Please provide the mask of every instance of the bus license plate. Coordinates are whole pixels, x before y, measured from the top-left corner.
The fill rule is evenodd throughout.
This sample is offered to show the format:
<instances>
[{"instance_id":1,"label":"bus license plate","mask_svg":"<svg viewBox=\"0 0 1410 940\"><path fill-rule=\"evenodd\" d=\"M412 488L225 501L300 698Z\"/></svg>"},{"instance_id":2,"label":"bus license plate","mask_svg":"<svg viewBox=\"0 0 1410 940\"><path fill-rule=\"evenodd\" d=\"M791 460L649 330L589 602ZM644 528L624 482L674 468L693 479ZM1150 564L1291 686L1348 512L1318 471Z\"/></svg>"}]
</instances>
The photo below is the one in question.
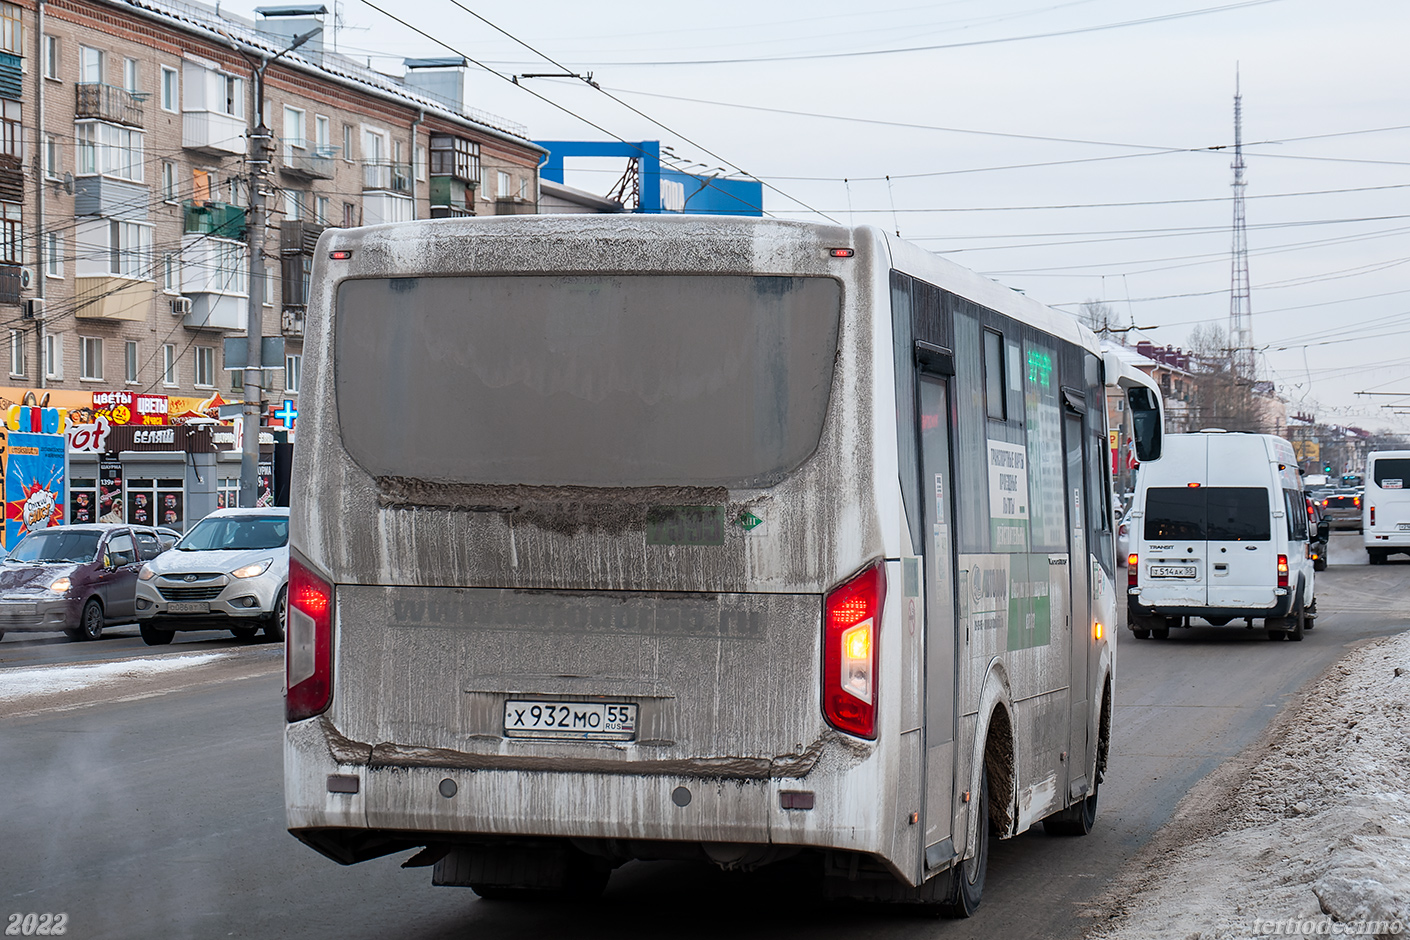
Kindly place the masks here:
<instances>
[{"instance_id":1,"label":"bus license plate","mask_svg":"<svg viewBox=\"0 0 1410 940\"><path fill-rule=\"evenodd\" d=\"M1396 526L1398 531L1410 531L1410 523L1400 523Z\"/></svg>"},{"instance_id":2,"label":"bus license plate","mask_svg":"<svg viewBox=\"0 0 1410 940\"><path fill-rule=\"evenodd\" d=\"M532 701L510 700L505 703L504 724L506 737L569 740L629 741L635 738L638 705L634 704Z\"/></svg>"},{"instance_id":3,"label":"bus license plate","mask_svg":"<svg viewBox=\"0 0 1410 940\"><path fill-rule=\"evenodd\" d=\"M172 614L181 613L209 613L210 609L209 602L168 602L167 612Z\"/></svg>"},{"instance_id":4,"label":"bus license plate","mask_svg":"<svg viewBox=\"0 0 1410 940\"><path fill-rule=\"evenodd\" d=\"M1196 568L1193 566L1156 566L1152 565L1149 570L1150 577L1181 578L1192 578L1196 577Z\"/></svg>"}]
</instances>

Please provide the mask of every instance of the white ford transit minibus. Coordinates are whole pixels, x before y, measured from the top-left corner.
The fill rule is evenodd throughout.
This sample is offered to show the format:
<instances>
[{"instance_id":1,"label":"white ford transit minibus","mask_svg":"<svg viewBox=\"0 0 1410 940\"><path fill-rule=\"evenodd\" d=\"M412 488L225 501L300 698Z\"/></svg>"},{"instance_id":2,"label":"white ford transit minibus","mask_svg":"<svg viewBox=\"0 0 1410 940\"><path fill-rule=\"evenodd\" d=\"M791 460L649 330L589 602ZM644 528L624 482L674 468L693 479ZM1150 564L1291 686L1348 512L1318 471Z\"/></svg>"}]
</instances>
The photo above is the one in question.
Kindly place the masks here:
<instances>
[{"instance_id":1,"label":"white ford transit minibus","mask_svg":"<svg viewBox=\"0 0 1410 940\"><path fill-rule=\"evenodd\" d=\"M1399 553L1410 554L1410 450L1374 452L1368 455L1365 476L1365 488L1362 500L1362 528L1364 542L1371 564L1384 564L1389 555Z\"/></svg>"},{"instance_id":2,"label":"white ford transit minibus","mask_svg":"<svg viewBox=\"0 0 1410 940\"><path fill-rule=\"evenodd\" d=\"M1301 640L1315 617L1313 565L1308 552L1308 518L1298 465L1290 444L1277 436L1209 430L1196 433L1167 435L1162 460L1141 467L1132 516L1131 553L1128 559L1128 625L1137 639L1166 637L1171 626L1189 626L1192 617L1220 627L1240 618L1252 629L1254 619L1263 619L1270 639Z\"/></svg>"}]
</instances>

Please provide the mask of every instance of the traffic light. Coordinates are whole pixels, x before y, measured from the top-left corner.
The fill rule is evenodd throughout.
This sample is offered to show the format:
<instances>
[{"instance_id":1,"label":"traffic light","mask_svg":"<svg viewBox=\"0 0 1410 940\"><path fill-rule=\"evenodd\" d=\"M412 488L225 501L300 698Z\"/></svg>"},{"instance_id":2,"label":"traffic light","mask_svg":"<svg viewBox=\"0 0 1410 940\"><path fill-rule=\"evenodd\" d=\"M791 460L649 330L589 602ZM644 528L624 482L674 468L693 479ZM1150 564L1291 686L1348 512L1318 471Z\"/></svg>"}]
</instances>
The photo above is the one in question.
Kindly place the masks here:
<instances>
[{"instance_id":1,"label":"traffic light","mask_svg":"<svg viewBox=\"0 0 1410 940\"><path fill-rule=\"evenodd\" d=\"M1324 473L1332 473L1332 468L1330 464L1325 464L1323 470Z\"/></svg>"}]
</instances>

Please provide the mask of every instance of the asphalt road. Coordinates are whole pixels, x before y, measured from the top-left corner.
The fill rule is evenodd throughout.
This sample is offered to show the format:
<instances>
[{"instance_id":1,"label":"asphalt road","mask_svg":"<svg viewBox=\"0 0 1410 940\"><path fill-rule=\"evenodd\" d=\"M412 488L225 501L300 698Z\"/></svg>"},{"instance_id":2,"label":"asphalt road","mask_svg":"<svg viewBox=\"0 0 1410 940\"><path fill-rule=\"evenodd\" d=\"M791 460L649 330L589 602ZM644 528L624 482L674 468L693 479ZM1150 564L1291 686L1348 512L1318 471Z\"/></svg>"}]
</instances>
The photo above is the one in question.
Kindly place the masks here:
<instances>
[{"instance_id":1,"label":"asphalt road","mask_svg":"<svg viewBox=\"0 0 1410 940\"><path fill-rule=\"evenodd\" d=\"M688 937L849 938L934 937L1077 938L1092 924L1090 904L1132 859L1195 781L1254 741L1278 711L1352 644L1410 628L1410 558L1369 568L1356 535L1334 536L1332 569L1318 576L1320 620L1304 642L1270 642L1261 629L1194 627L1157 642L1120 636L1113 752L1095 831L1086 838L1050 838L1039 830L994 846L984 904L970 921L934 921L903 912L822 904L813 894L804 869L784 866L742 877L687 863L634 863L616 872L604 898L594 905L527 906L479 901L468 889L432 888L427 870L399 870L404 854L345 869L300 846L283 829L279 648L191 633L155 651L123 635L86 645L6 636L0 648L0 780L0 901L0 915L65 912L68 937L313 937L346 938ZM7 668L51 662L177 657L219 653L202 664L85 693L55 692L41 699L3 700L25 672Z\"/></svg>"}]
</instances>

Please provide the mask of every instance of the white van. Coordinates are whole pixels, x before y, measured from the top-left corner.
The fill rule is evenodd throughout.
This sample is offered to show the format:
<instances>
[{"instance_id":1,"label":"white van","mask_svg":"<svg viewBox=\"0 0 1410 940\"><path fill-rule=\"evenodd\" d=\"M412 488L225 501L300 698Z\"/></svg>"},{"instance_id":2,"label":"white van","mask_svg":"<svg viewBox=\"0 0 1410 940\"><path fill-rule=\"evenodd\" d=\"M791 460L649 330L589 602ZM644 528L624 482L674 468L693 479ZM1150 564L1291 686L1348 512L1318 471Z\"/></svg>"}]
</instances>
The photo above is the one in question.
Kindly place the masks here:
<instances>
[{"instance_id":1,"label":"white van","mask_svg":"<svg viewBox=\"0 0 1410 940\"><path fill-rule=\"evenodd\" d=\"M1364 542L1371 564L1384 564L1389 555L1399 553L1410 554L1410 450L1374 452L1368 455L1365 476L1365 488L1362 500Z\"/></svg>"},{"instance_id":2,"label":"white van","mask_svg":"<svg viewBox=\"0 0 1410 940\"><path fill-rule=\"evenodd\" d=\"M1171 626L1190 626L1190 618L1200 618L1217 627L1242 618L1251 629L1255 618L1262 618L1270 639L1301 640L1315 619L1314 570L1308 551L1308 516L1298 465L1290 444L1277 436L1208 430L1196 433L1167 435L1161 461L1141 467L1133 510L1128 563L1128 627L1138 639L1167 637Z\"/></svg>"}]
</instances>

